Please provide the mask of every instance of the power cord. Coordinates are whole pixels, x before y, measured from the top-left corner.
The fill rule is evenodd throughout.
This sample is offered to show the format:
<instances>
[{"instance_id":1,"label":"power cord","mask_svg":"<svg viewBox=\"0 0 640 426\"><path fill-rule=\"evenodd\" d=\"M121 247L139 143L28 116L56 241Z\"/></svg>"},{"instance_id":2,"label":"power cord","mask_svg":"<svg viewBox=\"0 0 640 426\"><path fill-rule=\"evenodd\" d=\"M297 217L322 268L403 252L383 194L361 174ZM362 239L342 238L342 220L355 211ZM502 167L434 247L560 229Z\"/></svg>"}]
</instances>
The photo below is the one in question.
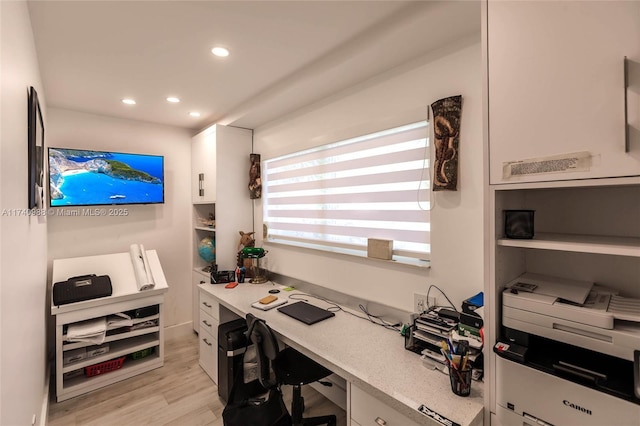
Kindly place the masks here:
<instances>
[{"instance_id":1,"label":"power cord","mask_svg":"<svg viewBox=\"0 0 640 426\"><path fill-rule=\"evenodd\" d=\"M432 306L434 307L429 306L429 295L431 291L432 287L438 290L445 298L449 304L449 306L453 308L456 312L458 312L457 308L455 306L447 296L442 289L441 289L437 286L433 284L429 286L427 293L427 305L428 311L431 311L439 307L447 307L445 306Z\"/></svg>"},{"instance_id":2,"label":"power cord","mask_svg":"<svg viewBox=\"0 0 640 426\"><path fill-rule=\"evenodd\" d=\"M339 304L322 297L305 293L296 293L289 295L289 299L294 300L298 300L308 302L308 300L304 298L305 297L312 297L331 305L327 310L331 312L343 312L361 319L367 320L372 323L401 333L400 323L391 324L383 319L379 316L371 314L362 304L359 304L359 309L367 316L363 316L344 310ZM305 296L304 297L295 297L296 296Z\"/></svg>"}]
</instances>

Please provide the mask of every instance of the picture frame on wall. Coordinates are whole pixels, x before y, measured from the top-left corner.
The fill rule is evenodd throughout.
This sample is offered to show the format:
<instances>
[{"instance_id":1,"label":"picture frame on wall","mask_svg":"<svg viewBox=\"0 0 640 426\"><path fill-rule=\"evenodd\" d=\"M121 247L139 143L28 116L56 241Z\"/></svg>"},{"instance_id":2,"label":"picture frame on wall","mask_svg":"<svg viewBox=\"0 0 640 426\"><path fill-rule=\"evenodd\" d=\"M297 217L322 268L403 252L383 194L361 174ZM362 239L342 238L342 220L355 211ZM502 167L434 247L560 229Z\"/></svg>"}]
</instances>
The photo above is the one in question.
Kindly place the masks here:
<instances>
[{"instance_id":1,"label":"picture frame on wall","mask_svg":"<svg viewBox=\"0 0 640 426\"><path fill-rule=\"evenodd\" d=\"M36 90L31 86L29 90L28 99L28 208L33 209L35 208L40 209L44 207L44 124Z\"/></svg>"}]
</instances>

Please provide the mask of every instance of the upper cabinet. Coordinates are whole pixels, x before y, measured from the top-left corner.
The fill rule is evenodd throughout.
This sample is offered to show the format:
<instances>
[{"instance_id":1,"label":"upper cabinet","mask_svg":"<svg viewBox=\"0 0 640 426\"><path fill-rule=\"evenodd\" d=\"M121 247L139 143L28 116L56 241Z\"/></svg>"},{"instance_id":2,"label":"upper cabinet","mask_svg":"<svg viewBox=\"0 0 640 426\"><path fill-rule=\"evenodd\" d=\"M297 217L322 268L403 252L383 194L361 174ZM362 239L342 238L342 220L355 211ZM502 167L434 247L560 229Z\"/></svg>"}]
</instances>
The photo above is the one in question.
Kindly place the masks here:
<instances>
[{"instance_id":1,"label":"upper cabinet","mask_svg":"<svg viewBox=\"0 0 640 426\"><path fill-rule=\"evenodd\" d=\"M252 141L251 130L219 125L214 125L192 137L192 200L193 204L215 203L221 192L225 192L224 197L238 194L238 185L241 179L248 180L248 170L241 169L244 162L248 163ZM238 183L228 181L232 179L237 179Z\"/></svg>"},{"instance_id":2,"label":"upper cabinet","mask_svg":"<svg viewBox=\"0 0 640 426\"><path fill-rule=\"evenodd\" d=\"M192 201L194 204L199 203L214 203L216 198L216 146L217 126L213 126L192 137Z\"/></svg>"},{"instance_id":3,"label":"upper cabinet","mask_svg":"<svg viewBox=\"0 0 640 426\"><path fill-rule=\"evenodd\" d=\"M638 64L640 60L640 2L540 1L489 1L487 6L490 184L567 180L640 175L640 106ZM629 89L625 88L625 57L629 59Z\"/></svg>"}]
</instances>

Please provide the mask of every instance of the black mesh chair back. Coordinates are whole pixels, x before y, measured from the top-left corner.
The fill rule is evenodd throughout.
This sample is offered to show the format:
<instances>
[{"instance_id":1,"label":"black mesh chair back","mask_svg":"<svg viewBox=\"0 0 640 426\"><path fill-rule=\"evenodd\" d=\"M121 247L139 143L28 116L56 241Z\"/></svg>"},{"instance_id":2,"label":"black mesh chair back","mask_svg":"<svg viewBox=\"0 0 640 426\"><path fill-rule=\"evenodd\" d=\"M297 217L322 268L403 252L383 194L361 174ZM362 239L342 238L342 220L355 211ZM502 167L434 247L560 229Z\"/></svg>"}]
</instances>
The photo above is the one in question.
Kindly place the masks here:
<instances>
[{"instance_id":1,"label":"black mesh chair back","mask_svg":"<svg viewBox=\"0 0 640 426\"><path fill-rule=\"evenodd\" d=\"M324 425L335 426L337 421L335 415L324 416L309 418L303 418L304 402L301 392L301 386L318 381L330 375L332 372L289 346L279 351L278 340L274 333L264 320L257 318L251 314L247 314L246 318L248 327L249 338L255 347L258 368L259 382L266 388L283 385L293 385L293 390L291 414L294 425Z\"/></svg>"}]
</instances>

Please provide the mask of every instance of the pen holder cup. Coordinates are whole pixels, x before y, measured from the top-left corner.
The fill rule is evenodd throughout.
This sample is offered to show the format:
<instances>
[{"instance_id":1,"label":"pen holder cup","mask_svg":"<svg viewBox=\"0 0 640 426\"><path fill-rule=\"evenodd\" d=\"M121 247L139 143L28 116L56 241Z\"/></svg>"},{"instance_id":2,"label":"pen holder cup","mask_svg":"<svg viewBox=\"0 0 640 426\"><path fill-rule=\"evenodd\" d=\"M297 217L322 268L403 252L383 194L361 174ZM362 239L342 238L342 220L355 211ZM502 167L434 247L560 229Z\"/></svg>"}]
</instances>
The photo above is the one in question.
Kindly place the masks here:
<instances>
[{"instance_id":1,"label":"pen holder cup","mask_svg":"<svg viewBox=\"0 0 640 426\"><path fill-rule=\"evenodd\" d=\"M449 367L449 374L451 386L453 393L459 396L468 396L470 395L472 376L472 368L467 368L464 370L459 370Z\"/></svg>"}]
</instances>

